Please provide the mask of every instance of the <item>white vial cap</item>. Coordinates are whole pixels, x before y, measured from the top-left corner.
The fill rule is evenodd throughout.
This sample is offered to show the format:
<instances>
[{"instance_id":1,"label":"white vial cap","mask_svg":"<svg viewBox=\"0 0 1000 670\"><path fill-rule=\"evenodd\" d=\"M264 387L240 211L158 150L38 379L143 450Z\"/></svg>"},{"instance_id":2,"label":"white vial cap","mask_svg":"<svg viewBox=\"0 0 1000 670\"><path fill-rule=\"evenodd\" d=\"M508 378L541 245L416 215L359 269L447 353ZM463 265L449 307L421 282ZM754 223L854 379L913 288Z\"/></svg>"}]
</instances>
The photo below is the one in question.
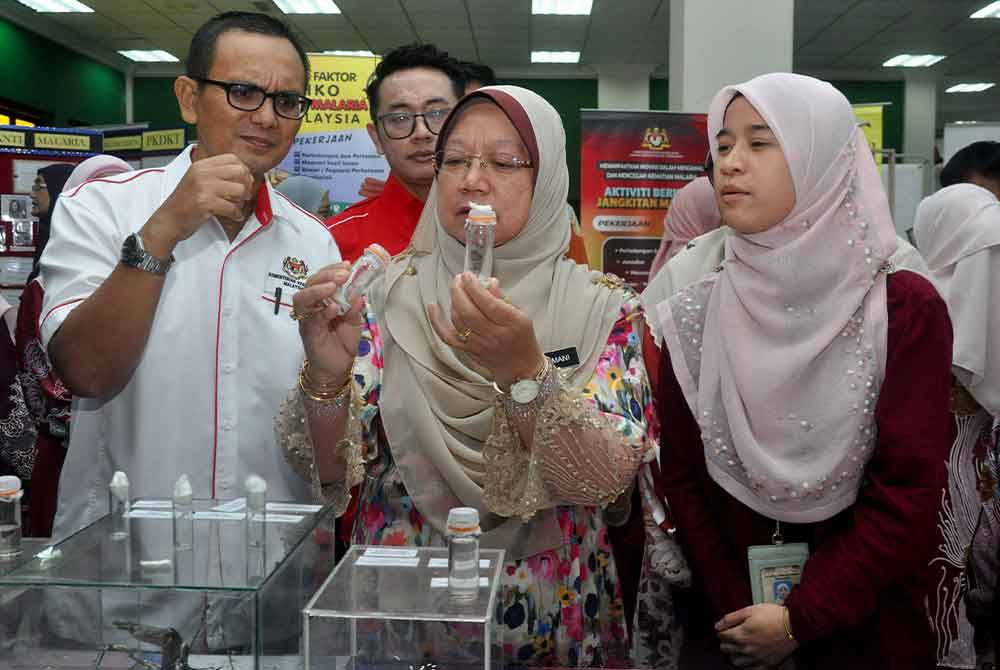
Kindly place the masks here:
<instances>
[{"instance_id":1,"label":"white vial cap","mask_svg":"<svg viewBox=\"0 0 1000 670\"><path fill-rule=\"evenodd\" d=\"M175 483L173 494L173 499L176 504L188 505L192 503L193 497L193 490L187 474L182 474Z\"/></svg>"},{"instance_id":2,"label":"white vial cap","mask_svg":"<svg viewBox=\"0 0 1000 670\"><path fill-rule=\"evenodd\" d=\"M266 496L267 486L265 481L259 476L255 474L251 474L245 479L246 504L248 509L255 511L263 511L266 504Z\"/></svg>"},{"instance_id":3,"label":"white vial cap","mask_svg":"<svg viewBox=\"0 0 1000 670\"><path fill-rule=\"evenodd\" d=\"M15 496L21 489L21 480L15 476L2 476L0 479L0 496Z\"/></svg>"},{"instance_id":4,"label":"white vial cap","mask_svg":"<svg viewBox=\"0 0 1000 670\"><path fill-rule=\"evenodd\" d=\"M460 534L479 531L479 514L477 508L467 507L450 508L447 522L448 532Z\"/></svg>"},{"instance_id":5,"label":"white vial cap","mask_svg":"<svg viewBox=\"0 0 1000 670\"><path fill-rule=\"evenodd\" d=\"M496 215L490 204L478 204L470 201L469 203L470 211L468 215L469 219L474 220L478 223L485 223L489 222L496 223Z\"/></svg>"},{"instance_id":6,"label":"white vial cap","mask_svg":"<svg viewBox=\"0 0 1000 670\"><path fill-rule=\"evenodd\" d=\"M374 243L366 247L365 251L370 253L384 264L388 262L392 257L384 247L377 243Z\"/></svg>"},{"instance_id":7,"label":"white vial cap","mask_svg":"<svg viewBox=\"0 0 1000 670\"><path fill-rule=\"evenodd\" d=\"M127 476L123 471L116 471L113 476L110 482L109 487L116 490L128 489L129 483Z\"/></svg>"}]
</instances>

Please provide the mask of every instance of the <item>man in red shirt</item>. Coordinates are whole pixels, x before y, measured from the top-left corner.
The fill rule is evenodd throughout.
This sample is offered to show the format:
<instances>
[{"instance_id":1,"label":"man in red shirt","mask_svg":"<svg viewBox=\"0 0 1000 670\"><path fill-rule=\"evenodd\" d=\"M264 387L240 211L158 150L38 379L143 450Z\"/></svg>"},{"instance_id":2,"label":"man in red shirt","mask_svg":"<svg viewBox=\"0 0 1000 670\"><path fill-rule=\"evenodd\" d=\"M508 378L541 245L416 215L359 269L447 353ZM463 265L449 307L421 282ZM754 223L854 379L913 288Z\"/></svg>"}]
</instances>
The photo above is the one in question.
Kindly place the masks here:
<instances>
[{"instance_id":1,"label":"man in red shirt","mask_svg":"<svg viewBox=\"0 0 1000 670\"><path fill-rule=\"evenodd\" d=\"M390 166L390 175L381 194L362 201L327 220L326 225L334 237L345 260L355 261L371 243L379 243L391 254L401 253L409 243L434 178L434 150L437 134L452 108L463 94L465 76L457 60L430 44L403 46L387 53L377 67L366 89L373 120L366 128L378 152L385 156Z\"/></svg>"}]
</instances>

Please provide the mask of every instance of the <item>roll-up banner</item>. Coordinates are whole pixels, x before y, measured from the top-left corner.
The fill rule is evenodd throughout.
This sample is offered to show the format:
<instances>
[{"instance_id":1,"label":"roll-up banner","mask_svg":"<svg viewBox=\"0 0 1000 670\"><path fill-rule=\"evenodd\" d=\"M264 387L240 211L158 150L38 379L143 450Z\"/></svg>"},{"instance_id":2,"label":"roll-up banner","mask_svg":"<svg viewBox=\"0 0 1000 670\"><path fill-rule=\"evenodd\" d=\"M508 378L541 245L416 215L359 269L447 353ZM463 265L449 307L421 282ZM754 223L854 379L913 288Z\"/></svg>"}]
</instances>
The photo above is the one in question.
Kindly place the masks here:
<instances>
[{"instance_id":1,"label":"roll-up banner","mask_svg":"<svg viewBox=\"0 0 1000 670\"><path fill-rule=\"evenodd\" d=\"M290 173L316 178L329 188L332 211L336 214L362 198L357 193L365 177L388 178L388 163L377 153L365 127L372 121L364 87L379 61L378 57L324 55L309 54L311 76L305 95L314 101L306 115L293 145L285 159L278 167Z\"/></svg>"},{"instance_id":2,"label":"roll-up banner","mask_svg":"<svg viewBox=\"0 0 1000 670\"><path fill-rule=\"evenodd\" d=\"M590 267L619 276L639 291L646 286L650 265L660 244L665 217L675 193L690 181L703 174L703 165L708 149L706 115L657 111L620 111L583 109L581 113L581 223Z\"/></svg>"},{"instance_id":3,"label":"roll-up banner","mask_svg":"<svg viewBox=\"0 0 1000 670\"><path fill-rule=\"evenodd\" d=\"M883 149L884 107L892 103L866 103L852 105L857 121L865 136L871 149L875 155L876 163L882 163L882 156L879 152Z\"/></svg>"}]
</instances>

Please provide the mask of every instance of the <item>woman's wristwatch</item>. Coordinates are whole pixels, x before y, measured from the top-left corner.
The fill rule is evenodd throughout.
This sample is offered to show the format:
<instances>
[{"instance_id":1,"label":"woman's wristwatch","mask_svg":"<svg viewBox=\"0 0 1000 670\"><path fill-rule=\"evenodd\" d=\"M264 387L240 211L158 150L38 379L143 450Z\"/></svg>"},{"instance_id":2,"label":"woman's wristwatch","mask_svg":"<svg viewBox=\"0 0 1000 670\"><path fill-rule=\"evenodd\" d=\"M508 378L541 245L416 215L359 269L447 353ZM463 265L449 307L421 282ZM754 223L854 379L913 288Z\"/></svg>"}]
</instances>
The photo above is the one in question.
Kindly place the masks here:
<instances>
[{"instance_id":1,"label":"woman's wristwatch","mask_svg":"<svg viewBox=\"0 0 1000 670\"><path fill-rule=\"evenodd\" d=\"M543 356L543 364L536 376L525 379L515 379L506 391L494 382L494 390L502 397L509 415L524 420L534 415L543 401L551 391L555 377L552 373L552 365L548 357Z\"/></svg>"}]
</instances>

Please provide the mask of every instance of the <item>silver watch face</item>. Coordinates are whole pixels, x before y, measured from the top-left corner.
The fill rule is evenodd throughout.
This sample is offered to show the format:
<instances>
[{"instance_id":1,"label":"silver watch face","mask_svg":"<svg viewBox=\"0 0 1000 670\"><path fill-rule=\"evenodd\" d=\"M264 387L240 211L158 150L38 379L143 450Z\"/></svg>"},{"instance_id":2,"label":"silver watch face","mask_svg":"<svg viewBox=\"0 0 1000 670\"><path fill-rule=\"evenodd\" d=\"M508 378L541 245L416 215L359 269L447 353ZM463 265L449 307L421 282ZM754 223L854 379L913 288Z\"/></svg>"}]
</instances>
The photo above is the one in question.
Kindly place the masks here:
<instances>
[{"instance_id":1,"label":"silver watch face","mask_svg":"<svg viewBox=\"0 0 1000 670\"><path fill-rule=\"evenodd\" d=\"M510 395L512 400L519 404L528 404L536 399L540 391L540 384L532 378L515 382L510 388Z\"/></svg>"},{"instance_id":2,"label":"silver watch face","mask_svg":"<svg viewBox=\"0 0 1000 670\"><path fill-rule=\"evenodd\" d=\"M143 251L136 235L132 234L125 238L122 248L121 259L124 264L132 267L136 267L141 263L143 256Z\"/></svg>"},{"instance_id":3,"label":"silver watch face","mask_svg":"<svg viewBox=\"0 0 1000 670\"><path fill-rule=\"evenodd\" d=\"M149 254L142 246L141 238L134 232L124 240L121 253L121 261L124 265L155 274L165 275L174 261L172 254L169 260L162 261Z\"/></svg>"}]
</instances>

